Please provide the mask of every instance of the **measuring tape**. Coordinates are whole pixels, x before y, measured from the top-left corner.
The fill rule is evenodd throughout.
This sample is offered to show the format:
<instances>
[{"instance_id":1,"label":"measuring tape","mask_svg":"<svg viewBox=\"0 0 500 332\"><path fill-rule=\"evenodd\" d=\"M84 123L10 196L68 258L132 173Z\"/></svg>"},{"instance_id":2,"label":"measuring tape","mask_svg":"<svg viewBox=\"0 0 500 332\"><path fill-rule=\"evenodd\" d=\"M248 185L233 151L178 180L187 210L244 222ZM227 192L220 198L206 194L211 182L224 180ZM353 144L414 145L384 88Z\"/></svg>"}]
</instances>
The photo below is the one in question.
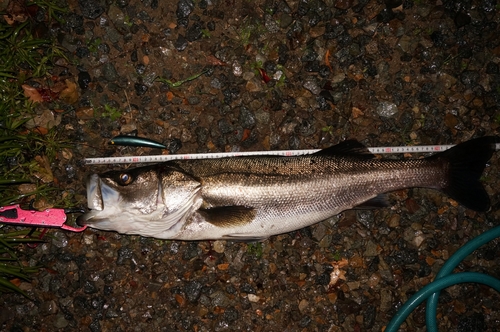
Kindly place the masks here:
<instances>
[{"instance_id":1,"label":"measuring tape","mask_svg":"<svg viewBox=\"0 0 500 332\"><path fill-rule=\"evenodd\" d=\"M174 160L203 159L218 158L249 156L261 156L265 155L284 156L297 156L311 154L320 151L319 149L310 149L308 150L289 150L267 151L237 152L224 152L192 154L155 155L137 156L106 157L98 158L85 158L84 161L87 165L105 164L144 163L156 163ZM445 151L455 145L421 145L419 146L406 146L384 147L373 147L368 149L371 153L378 154L390 154L413 153L431 153ZM496 144L496 150L500 150L500 144Z\"/></svg>"}]
</instances>

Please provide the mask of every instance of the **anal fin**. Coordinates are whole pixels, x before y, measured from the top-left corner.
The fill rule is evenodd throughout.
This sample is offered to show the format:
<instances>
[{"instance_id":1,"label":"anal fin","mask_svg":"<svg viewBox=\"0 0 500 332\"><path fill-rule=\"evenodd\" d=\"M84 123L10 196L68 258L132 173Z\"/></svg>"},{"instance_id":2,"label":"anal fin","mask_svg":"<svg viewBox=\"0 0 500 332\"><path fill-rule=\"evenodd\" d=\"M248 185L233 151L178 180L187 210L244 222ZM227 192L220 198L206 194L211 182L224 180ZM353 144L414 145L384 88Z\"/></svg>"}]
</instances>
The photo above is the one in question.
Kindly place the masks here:
<instances>
[{"instance_id":1,"label":"anal fin","mask_svg":"<svg viewBox=\"0 0 500 332\"><path fill-rule=\"evenodd\" d=\"M254 220L256 214L256 210L254 208L242 206L225 206L221 207L216 207L204 209L199 209L199 213L204 217L206 221L216 226L221 227L229 227L246 225Z\"/></svg>"},{"instance_id":2,"label":"anal fin","mask_svg":"<svg viewBox=\"0 0 500 332\"><path fill-rule=\"evenodd\" d=\"M354 207L356 209L371 209L388 207L390 206L388 198L386 194L380 194L375 197L368 200Z\"/></svg>"}]
</instances>

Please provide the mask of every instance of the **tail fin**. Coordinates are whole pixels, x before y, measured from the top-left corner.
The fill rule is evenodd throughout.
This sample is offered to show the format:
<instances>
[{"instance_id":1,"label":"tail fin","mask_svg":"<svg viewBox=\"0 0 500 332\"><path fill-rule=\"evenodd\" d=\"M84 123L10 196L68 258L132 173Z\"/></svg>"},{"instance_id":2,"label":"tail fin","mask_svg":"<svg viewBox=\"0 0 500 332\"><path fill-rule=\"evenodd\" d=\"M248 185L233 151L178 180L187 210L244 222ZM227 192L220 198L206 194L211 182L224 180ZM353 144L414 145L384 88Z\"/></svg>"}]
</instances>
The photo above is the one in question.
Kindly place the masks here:
<instances>
[{"instance_id":1,"label":"tail fin","mask_svg":"<svg viewBox=\"0 0 500 332\"><path fill-rule=\"evenodd\" d=\"M500 142L500 137L496 136L487 136L464 142L448 150L429 158L438 158L447 162L449 169L447 185L442 191L466 207L476 211L487 211L490 207L490 202L489 197L479 180L487 163L495 150L496 144Z\"/></svg>"}]
</instances>

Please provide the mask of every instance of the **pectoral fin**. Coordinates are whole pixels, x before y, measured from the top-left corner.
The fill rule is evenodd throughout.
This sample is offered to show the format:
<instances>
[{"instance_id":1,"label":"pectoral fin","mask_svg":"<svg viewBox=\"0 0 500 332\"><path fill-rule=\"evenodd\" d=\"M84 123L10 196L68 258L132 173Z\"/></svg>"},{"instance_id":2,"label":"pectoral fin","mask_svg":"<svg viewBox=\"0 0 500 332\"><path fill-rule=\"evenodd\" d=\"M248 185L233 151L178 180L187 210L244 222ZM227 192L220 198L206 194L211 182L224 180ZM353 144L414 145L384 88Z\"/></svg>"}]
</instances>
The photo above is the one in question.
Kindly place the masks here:
<instances>
[{"instance_id":1,"label":"pectoral fin","mask_svg":"<svg viewBox=\"0 0 500 332\"><path fill-rule=\"evenodd\" d=\"M229 227L246 225L254 220L257 211L253 208L242 206L224 206L222 207L217 207L205 209L199 209L199 213L204 217L206 221L216 226L221 227Z\"/></svg>"}]
</instances>

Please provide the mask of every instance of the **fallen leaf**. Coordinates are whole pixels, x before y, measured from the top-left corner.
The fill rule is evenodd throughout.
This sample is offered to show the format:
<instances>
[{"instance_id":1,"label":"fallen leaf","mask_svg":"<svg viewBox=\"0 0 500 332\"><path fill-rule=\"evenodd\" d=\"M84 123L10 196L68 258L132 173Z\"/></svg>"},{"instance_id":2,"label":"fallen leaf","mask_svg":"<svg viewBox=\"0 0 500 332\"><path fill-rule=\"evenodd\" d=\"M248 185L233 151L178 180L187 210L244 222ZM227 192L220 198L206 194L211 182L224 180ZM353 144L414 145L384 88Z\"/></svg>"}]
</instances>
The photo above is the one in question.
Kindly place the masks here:
<instances>
[{"instance_id":1,"label":"fallen leaf","mask_svg":"<svg viewBox=\"0 0 500 332\"><path fill-rule=\"evenodd\" d=\"M221 314L225 312L225 309L221 307L217 306L214 309L214 313L219 314Z\"/></svg>"},{"instance_id":2,"label":"fallen leaf","mask_svg":"<svg viewBox=\"0 0 500 332\"><path fill-rule=\"evenodd\" d=\"M206 57L207 62L212 65L223 66L227 65L226 64L212 55L210 55Z\"/></svg>"},{"instance_id":3,"label":"fallen leaf","mask_svg":"<svg viewBox=\"0 0 500 332\"><path fill-rule=\"evenodd\" d=\"M329 300L331 304L335 304L337 300L338 295L336 294L338 293L328 293L328 300Z\"/></svg>"},{"instance_id":4,"label":"fallen leaf","mask_svg":"<svg viewBox=\"0 0 500 332\"><path fill-rule=\"evenodd\" d=\"M182 295L176 294L175 293L175 298L177 303L182 307L186 304L186 301Z\"/></svg>"},{"instance_id":5,"label":"fallen leaf","mask_svg":"<svg viewBox=\"0 0 500 332\"><path fill-rule=\"evenodd\" d=\"M7 24L12 25L16 22L16 20L12 18L8 15L3 15L3 17Z\"/></svg>"},{"instance_id":6,"label":"fallen leaf","mask_svg":"<svg viewBox=\"0 0 500 332\"><path fill-rule=\"evenodd\" d=\"M94 118L94 109L91 107L81 107L76 110L76 117L81 120L89 120Z\"/></svg>"},{"instance_id":7,"label":"fallen leaf","mask_svg":"<svg viewBox=\"0 0 500 332\"><path fill-rule=\"evenodd\" d=\"M352 115L354 119L355 119L363 115L365 114L361 111L362 110L356 107L352 107Z\"/></svg>"},{"instance_id":8,"label":"fallen leaf","mask_svg":"<svg viewBox=\"0 0 500 332\"><path fill-rule=\"evenodd\" d=\"M270 150L270 138L268 134L264 139L262 143L262 144L264 148L264 150Z\"/></svg>"},{"instance_id":9,"label":"fallen leaf","mask_svg":"<svg viewBox=\"0 0 500 332\"><path fill-rule=\"evenodd\" d=\"M34 208L39 211L43 211L45 210L53 207L53 204L50 204L46 199L42 197L34 201L33 205L33 209Z\"/></svg>"},{"instance_id":10,"label":"fallen leaf","mask_svg":"<svg viewBox=\"0 0 500 332\"><path fill-rule=\"evenodd\" d=\"M54 177L50 167L50 164L48 159L45 155L43 156L36 156L35 159L38 163L38 167L36 167L36 171L34 172L34 176L38 178L44 183L48 183L53 182Z\"/></svg>"},{"instance_id":11,"label":"fallen leaf","mask_svg":"<svg viewBox=\"0 0 500 332\"><path fill-rule=\"evenodd\" d=\"M67 160L71 160L73 155L70 149L66 148L65 148L61 150L62 157Z\"/></svg>"},{"instance_id":12,"label":"fallen leaf","mask_svg":"<svg viewBox=\"0 0 500 332\"><path fill-rule=\"evenodd\" d=\"M23 84L22 87L24 91L24 95L32 102L36 103L43 102L43 99L41 95L36 88L29 86L31 85Z\"/></svg>"},{"instance_id":13,"label":"fallen leaf","mask_svg":"<svg viewBox=\"0 0 500 332\"><path fill-rule=\"evenodd\" d=\"M43 134L46 130L51 128L60 124L62 119L61 114L56 115L49 109L45 109L35 116L26 122L25 126L30 129L37 128L38 131Z\"/></svg>"},{"instance_id":14,"label":"fallen leaf","mask_svg":"<svg viewBox=\"0 0 500 332\"><path fill-rule=\"evenodd\" d=\"M428 265L431 266L434 264L435 260L435 259L429 256L427 256L425 260Z\"/></svg>"},{"instance_id":15,"label":"fallen leaf","mask_svg":"<svg viewBox=\"0 0 500 332\"><path fill-rule=\"evenodd\" d=\"M48 133L48 129L44 127L36 126L38 127L34 127L31 131L38 134L42 135L46 135Z\"/></svg>"},{"instance_id":16,"label":"fallen leaf","mask_svg":"<svg viewBox=\"0 0 500 332\"><path fill-rule=\"evenodd\" d=\"M443 207L438 209L437 213L439 214L437 215L441 215L448 211L449 207L447 206L443 206Z\"/></svg>"},{"instance_id":17,"label":"fallen leaf","mask_svg":"<svg viewBox=\"0 0 500 332\"><path fill-rule=\"evenodd\" d=\"M244 129L242 137L242 141L244 141L248 139L250 137L251 131L250 129Z\"/></svg>"},{"instance_id":18,"label":"fallen leaf","mask_svg":"<svg viewBox=\"0 0 500 332\"><path fill-rule=\"evenodd\" d=\"M325 65L329 68L332 73L333 71L333 69L331 65L329 59L330 55L330 51L328 48L325 53Z\"/></svg>"},{"instance_id":19,"label":"fallen leaf","mask_svg":"<svg viewBox=\"0 0 500 332\"><path fill-rule=\"evenodd\" d=\"M363 258L357 255L354 255L354 256L350 258L351 266L355 268L359 268L364 267L364 262Z\"/></svg>"},{"instance_id":20,"label":"fallen leaf","mask_svg":"<svg viewBox=\"0 0 500 332\"><path fill-rule=\"evenodd\" d=\"M467 312L468 307L467 309L465 305L462 301L456 301L456 300L452 302L452 307L454 311L455 312L459 314L463 314L466 312Z\"/></svg>"},{"instance_id":21,"label":"fallen leaf","mask_svg":"<svg viewBox=\"0 0 500 332\"><path fill-rule=\"evenodd\" d=\"M25 183L27 184L22 184L18 186L18 189L19 193L24 195L25 194L31 193L35 191L36 191L37 186L35 184L29 183Z\"/></svg>"},{"instance_id":22,"label":"fallen leaf","mask_svg":"<svg viewBox=\"0 0 500 332\"><path fill-rule=\"evenodd\" d=\"M13 25L17 22L23 23L29 18L29 14L27 10L26 4L22 1L8 1L7 7L5 9L3 17L7 24Z\"/></svg>"},{"instance_id":23,"label":"fallen leaf","mask_svg":"<svg viewBox=\"0 0 500 332\"><path fill-rule=\"evenodd\" d=\"M361 74L355 74L353 78L354 78L355 81L359 81L365 77Z\"/></svg>"},{"instance_id":24,"label":"fallen leaf","mask_svg":"<svg viewBox=\"0 0 500 332\"><path fill-rule=\"evenodd\" d=\"M19 287L19 286L21 283L22 282L21 279L17 278L13 278L15 279L11 279L10 282L17 287Z\"/></svg>"},{"instance_id":25,"label":"fallen leaf","mask_svg":"<svg viewBox=\"0 0 500 332\"><path fill-rule=\"evenodd\" d=\"M65 102L71 104L73 104L78 101L79 97L79 96L76 83L73 82L67 79L65 81L67 87L63 90L61 91L60 95L60 99Z\"/></svg>"},{"instance_id":26,"label":"fallen leaf","mask_svg":"<svg viewBox=\"0 0 500 332\"><path fill-rule=\"evenodd\" d=\"M219 270L227 270L229 266L229 264L227 263L224 263L220 264L217 266Z\"/></svg>"}]
</instances>

